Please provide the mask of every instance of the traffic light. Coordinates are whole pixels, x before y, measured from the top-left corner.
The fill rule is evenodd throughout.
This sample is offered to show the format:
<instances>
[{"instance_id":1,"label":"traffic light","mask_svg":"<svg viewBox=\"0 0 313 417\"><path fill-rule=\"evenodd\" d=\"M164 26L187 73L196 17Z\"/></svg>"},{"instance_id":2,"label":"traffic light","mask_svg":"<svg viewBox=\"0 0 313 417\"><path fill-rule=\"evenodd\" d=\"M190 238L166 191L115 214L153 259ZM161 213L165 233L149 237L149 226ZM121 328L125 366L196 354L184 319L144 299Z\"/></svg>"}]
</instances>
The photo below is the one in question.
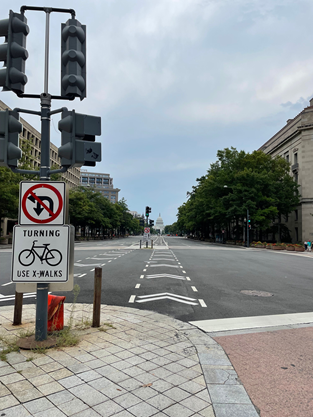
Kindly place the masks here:
<instances>
[{"instance_id":1,"label":"traffic light","mask_svg":"<svg viewBox=\"0 0 313 417\"><path fill-rule=\"evenodd\" d=\"M150 218L149 223L150 227L153 227L154 225L154 220L151 220Z\"/></svg>"},{"instance_id":2,"label":"traffic light","mask_svg":"<svg viewBox=\"0 0 313 417\"><path fill-rule=\"evenodd\" d=\"M64 109L62 113L62 119L58 122L58 127L61 132L61 146L58 150L58 154L61 158L61 166L74 166L79 167L84 165L87 166L95 166L97 162L101 161L101 142L95 142L95 136L101 135L101 118L99 117L76 113L75 110L69 111Z\"/></svg>"},{"instance_id":3,"label":"traffic light","mask_svg":"<svg viewBox=\"0 0 313 417\"><path fill-rule=\"evenodd\" d=\"M248 228L251 229L251 222L250 215L247 216L248 224Z\"/></svg>"},{"instance_id":4,"label":"traffic light","mask_svg":"<svg viewBox=\"0 0 313 417\"><path fill-rule=\"evenodd\" d=\"M151 208L147 206L146 207L145 214L148 218L149 214L150 212L151 214Z\"/></svg>"},{"instance_id":5,"label":"traffic light","mask_svg":"<svg viewBox=\"0 0 313 417\"><path fill-rule=\"evenodd\" d=\"M5 111L0 111L0 166L17 167L18 161L22 157L22 152L19 146L19 135L22 131L22 125L19 121L19 113L17 112L6 109Z\"/></svg>"},{"instance_id":6,"label":"traffic light","mask_svg":"<svg viewBox=\"0 0 313 417\"><path fill-rule=\"evenodd\" d=\"M145 226L144 221L145 223L144 219L139 219L139 222L140 226L144 227Z\"/></svg>"},{"instance_id":7,"label":"traffic light","mask_svg":"<svg viewBox=\"0 0 313 417\"><path fill-rule=\"evenodd\" d=\"M77 19L69 19L66 23L61 25L61 95L68 98L75 97L79 97L82 101L86 96L86 26L81 24Z\"/></svg>"},{"instance_id":8,"label":"traffic light","mask_svg":"<svg viewBox=\"0 0 313 417\"><path fill-rule=\"evenodd\" d=\"M13 91L18 95L24 94L24 87L27 82L27 77L25 74L25 62L28 57L28 52L26 49L26 37L29 32L29 28L27 24L27 19L23 14L14 13L11 9L9 13L9 18L0 21L0 36L5 36L5 43L0 46L0 61L4 62L4 68L0 69L0 86L2 86L4 91Z\"/></svg>"}]
</instances>

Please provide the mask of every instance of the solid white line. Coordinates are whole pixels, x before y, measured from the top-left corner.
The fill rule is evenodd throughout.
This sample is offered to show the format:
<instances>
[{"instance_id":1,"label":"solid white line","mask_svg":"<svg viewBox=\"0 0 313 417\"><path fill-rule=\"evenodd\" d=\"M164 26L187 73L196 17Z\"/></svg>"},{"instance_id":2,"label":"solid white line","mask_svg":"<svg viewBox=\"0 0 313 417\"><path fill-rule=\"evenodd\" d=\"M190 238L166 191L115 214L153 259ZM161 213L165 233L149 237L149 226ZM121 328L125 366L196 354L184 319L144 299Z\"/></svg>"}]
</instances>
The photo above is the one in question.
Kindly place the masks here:
<instances>
[{"instance_id":1,"label":"solid white line","mask_svg":"<svg viewBox=\"0 0 313 417\"><path fill-rule=\"evenodd\" d=\"M187 279L185 280L190 281L190 278L188 277L185 278Z\"/></svg>"},{"instance_id":2,"label":"solid white line","mask_svg":"<svg viewBox=\"0 0 313 417\"><path fill-rule=\"evenodd\" d=\"M144 277L144 275L140 275L140 279L143 279Z\"/></svg>"},{"instance_id":3,"label":"solid white line","mask_svg":"<svg viewBox=\"0 0 313 417\"><path fill-rule=\"evenodd\" d=\"M142 284L136 284L135 288L138 289L136 288L140 288L140 285Z\"/></svg>"},{"instance_id":4,"label":"solid white line","mask_svg":"<svg viewBox=\"0 0 313 417\"><path fill-rule=\"evenodd\" d=\"M94 268L89 271L91 272L95 271L95 268ZM104 263L104 265L105 265L105 264Z\"/></svg>"},{"instance_id":5,"label":"solid white line","mask_svg":"<svg viewBox=\"0 0 313 417\"><path fill-rule=\"evenodd\" d=\"M135 295L131 295L129 301L129 303L134 303L134 301L136 297Z\"/></svg>"},{"instance_id":6,"label":"solid white line","mask_svg":"<svg viewBox=\"0 0 313 417\"><path fill-rule=\"evenodd\" d=\"M9 283L2 284L2 286L6 286L14 283L12 282L7 282Z\"/></svg>"},{"instance_id":7,"label":"solid white line","mask_svg":"<svg viewBox=\"0 0 313 417\"><path fill-rule=\"evenodd\" d=\"M200 303L201 307L207 307L207 306L203 299L198 299L199 303Z\"/></svg>"},{"instance_id":8,"label":"solid white line","mask_svg":"<svg viewBox=\"0 0 313 417\"><path fill-rule=\"evenodd\" d=\"M213 332L233 330L249 329L269 327L275 326L290 325L309 323L313 323L313 312L308 312L306 313L299 313L283 314L246 317L242 317L219 319L207 320L191 321L190 323L206 332Z\"/></svg>"},{"instance_id":9,"label":"solid white line","mask_svg":"<svg viewBox=\"0 0 313 417\"><path fill-rule=\"evenodd\" d=\"M86 273L79 275L79 279L80 278L87 275Z\"/></svg>"},{"instance_id":10,"label":"solid white line","mask_svg":"<svg viewBox=\"0 0 313 417\"><path fill-rule=\"evenodd\" d=\"M106 264L104 263L102 264L100 265L103 266Z\"/></svg>"},{"instance_id":11,"label":"solid white line","mask_svg":"<svg viewBox=\"0 0 313 417\"><path fill-rule=\"evenodd\" d=\"M195 286L191 286L191 287L194 292L198 292L198 291Z\"/></svg>"}]
</instances>

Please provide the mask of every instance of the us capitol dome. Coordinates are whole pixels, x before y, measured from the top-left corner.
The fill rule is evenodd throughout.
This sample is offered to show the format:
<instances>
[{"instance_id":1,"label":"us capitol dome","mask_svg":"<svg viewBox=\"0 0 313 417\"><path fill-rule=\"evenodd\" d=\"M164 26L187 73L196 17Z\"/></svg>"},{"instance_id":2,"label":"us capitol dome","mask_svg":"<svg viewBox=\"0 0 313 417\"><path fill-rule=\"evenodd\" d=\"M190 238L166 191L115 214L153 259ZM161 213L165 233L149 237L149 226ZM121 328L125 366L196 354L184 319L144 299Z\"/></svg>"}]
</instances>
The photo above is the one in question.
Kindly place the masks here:
<instances>
[{"instance_id":1,"label":"us capitol dome","mask_svg":"<svg viewBox=\"0 0 313 417\"><path fill-rule=\"evenodd\" d=\"M159 216L156 221L154 228L156 230L160 230L161 234L162 233L165 227L163 221L163 220L160 213L159 212Z\"/></svg>"}]
</instances>

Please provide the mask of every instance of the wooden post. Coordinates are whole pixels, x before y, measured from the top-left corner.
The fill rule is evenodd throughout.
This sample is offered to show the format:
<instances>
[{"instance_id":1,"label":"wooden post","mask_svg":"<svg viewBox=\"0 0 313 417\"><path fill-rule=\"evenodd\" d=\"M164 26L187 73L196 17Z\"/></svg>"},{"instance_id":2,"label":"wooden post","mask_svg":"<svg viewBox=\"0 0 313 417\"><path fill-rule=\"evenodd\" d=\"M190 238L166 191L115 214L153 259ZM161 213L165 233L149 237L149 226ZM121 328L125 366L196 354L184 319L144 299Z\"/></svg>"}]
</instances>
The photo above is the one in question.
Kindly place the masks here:
<instances>
[{"instance_id":1,"label":"wooden post","mask_svg":"<svg viewBox=\"0 0 313 417\"><path fill-rule=\"evenodd\" d=\"M94 291L93 312L93 320L92 327L100 327L100 323L101 303L101 297L102 277L102 268L97 267L96 269L95 267L94 286Z\"/></svg>"},{"instance_id":2,"label":"wooden post","mask_svg":"<svg viewBox=\"0 0 313 417\"><path fill-rule=\"evenodd\" d=\"M18 325L22 324L22 315L23 297L23 293L21 293L15 292L15 299L14 312L13 325Z\"/></svg>"}]
</instances>

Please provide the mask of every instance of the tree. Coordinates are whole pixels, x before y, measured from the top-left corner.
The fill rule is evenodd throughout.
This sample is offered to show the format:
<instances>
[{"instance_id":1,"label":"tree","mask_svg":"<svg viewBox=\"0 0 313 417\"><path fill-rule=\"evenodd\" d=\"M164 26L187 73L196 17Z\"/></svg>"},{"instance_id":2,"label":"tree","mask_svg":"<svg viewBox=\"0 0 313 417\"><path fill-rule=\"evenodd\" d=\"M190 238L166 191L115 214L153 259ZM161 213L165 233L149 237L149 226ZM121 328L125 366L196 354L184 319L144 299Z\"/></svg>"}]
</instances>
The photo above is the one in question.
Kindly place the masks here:
<instances>
[{"instance_id":1,"label":"tree","mask_svg":"<svg viewBox=\"0 0 313 417\"><path fill-rule=\"evenodd\" d=\"M196 180L198 184L187 194L188 200L178 208L178 226L188 232L196 233L201 236L215 235L225 228L228 238L232 232L237 240L241 234L247 211L249 212L253 229L259 236L271 226L273 219L280 219L281 215L288 215L299 203L298 186L289 174L290 164L281 157L272 158L260 151L255 151L250 154L243 151L238 151L234 148L217 151L218 160L211 165L206 175Z\"/></svg>"}]
</instances>

